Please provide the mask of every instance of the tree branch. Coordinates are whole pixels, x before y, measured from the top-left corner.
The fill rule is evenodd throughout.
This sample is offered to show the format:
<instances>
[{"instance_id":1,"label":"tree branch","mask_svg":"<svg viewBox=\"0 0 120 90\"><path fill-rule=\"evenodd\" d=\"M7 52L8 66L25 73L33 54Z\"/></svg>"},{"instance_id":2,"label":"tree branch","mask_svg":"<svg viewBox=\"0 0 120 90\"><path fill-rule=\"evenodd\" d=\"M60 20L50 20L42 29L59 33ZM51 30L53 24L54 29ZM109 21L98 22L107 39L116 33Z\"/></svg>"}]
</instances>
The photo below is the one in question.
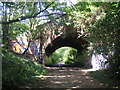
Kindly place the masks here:
<instances>
[{"instance_id":1,"label":"tree branch","mask_svg":"<svg viewBox=\"0 0 120 90\"><path fill-rule=\"evenodd\" d=\"M51 13L49 14L38 16L39 17L49 16L54 15L64 15L61 13Z\"/></svg>"},{"instance_id":2,"label":"tree branch","mask_svg":"<svg viewBox=\"0 0 120 90\"><path fill-rule=\"evenodd\" d=\"M4 22L0 21L0 24L9 24L14 22L18 22L29 18L33 18L40 14L40 13L45 11L45 10L49 8L49 6L51 6L54 2L53 0L53 2L49 4L45 7L46 8L33 15L25 16L18 17L17 19L14 19L7 22Z\"/></svg>"}]
</instances>

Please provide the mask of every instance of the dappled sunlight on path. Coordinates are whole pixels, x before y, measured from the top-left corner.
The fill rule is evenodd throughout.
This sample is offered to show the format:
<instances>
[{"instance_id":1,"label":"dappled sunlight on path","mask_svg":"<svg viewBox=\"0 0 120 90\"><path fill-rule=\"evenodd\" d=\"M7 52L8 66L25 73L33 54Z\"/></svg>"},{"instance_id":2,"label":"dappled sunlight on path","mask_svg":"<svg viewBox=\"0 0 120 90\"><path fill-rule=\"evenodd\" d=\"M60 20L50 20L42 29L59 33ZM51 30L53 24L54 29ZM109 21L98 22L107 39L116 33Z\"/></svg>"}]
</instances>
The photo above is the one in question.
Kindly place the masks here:
<instances>
[{"instance_id":1,"label":"dappled sunlight on path","mask_svg":"<svg viewBox=\"0 0 120 90\"><path fill-rule=\"evenodd\" d=\"M70 89L75 88L106 88L107 86L100 82L95 79L89 75L89 71L92 71L92 69L85 69L77 68L63 67L63 69L59 69L59 67L55 68L57 67L52 68L54 67L50 68L49 67L49 71L46 75L42 76L36 76L40 79L38 81L30 85L29 85L25 87L32 88L72 88Z\"/></svg>"}]
</instances>

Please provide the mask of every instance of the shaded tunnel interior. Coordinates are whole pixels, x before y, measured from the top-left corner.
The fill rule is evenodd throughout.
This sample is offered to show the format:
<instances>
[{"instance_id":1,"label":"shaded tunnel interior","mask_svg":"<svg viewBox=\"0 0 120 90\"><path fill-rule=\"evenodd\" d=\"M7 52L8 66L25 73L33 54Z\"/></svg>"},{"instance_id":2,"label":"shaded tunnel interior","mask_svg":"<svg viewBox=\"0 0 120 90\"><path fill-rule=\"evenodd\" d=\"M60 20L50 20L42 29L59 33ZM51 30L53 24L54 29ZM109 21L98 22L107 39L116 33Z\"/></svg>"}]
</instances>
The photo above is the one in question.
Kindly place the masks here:
<instances>
[{"instance_id":1,"label":"shaded tunnel interior","mask_svg":"<svg viewBox=\"0 0 120 90\"><path fill-rule=\"evenodd\" d=\"M64 37L60 36L56 38L49 44L48 45L45 50L46 55L48 56L52 55L53 52L59 48L62 47L66 46L71 47L77 49L78 53L82 53L83 50L87 47L88 43L87 41L81 38L78 38L70 36Z\"/></svg>"}]
</instances>

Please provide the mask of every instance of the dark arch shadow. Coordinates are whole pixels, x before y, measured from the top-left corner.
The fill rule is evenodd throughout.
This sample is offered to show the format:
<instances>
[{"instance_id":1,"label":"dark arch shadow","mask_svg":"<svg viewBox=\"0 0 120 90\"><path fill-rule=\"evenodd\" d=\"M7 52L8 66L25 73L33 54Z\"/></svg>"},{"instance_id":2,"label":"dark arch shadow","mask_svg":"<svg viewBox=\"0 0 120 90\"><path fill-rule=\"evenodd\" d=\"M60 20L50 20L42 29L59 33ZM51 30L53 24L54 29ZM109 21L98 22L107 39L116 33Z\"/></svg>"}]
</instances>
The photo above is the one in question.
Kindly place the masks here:
<instances>
[{"instance_id":1,"label":"dark arch shadow","mask_svg":"<svg viewBox=\"0 0 120 90\"><path fill-rule=\"evenodd\" d=\"M45 54L48 56L52 55L53 52L59 48L62 47L66 46L71 47L77 49L78 53L81 53L82 55L82 51L87 47L88 43L88 42L80 37L81 38L78 38L70 36L65 37L61 36L60 36L56 38L49 44L48 45L45 50Z\"/></svg>"}]
</instances>

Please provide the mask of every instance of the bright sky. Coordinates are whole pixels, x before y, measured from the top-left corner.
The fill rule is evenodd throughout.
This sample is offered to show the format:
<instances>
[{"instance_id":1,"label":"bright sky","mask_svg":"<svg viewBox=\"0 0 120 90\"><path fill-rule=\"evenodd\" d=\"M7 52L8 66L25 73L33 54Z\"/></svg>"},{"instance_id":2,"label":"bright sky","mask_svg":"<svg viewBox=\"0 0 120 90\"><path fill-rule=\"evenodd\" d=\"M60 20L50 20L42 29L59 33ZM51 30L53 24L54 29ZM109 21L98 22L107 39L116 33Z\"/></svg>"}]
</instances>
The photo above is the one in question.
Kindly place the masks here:
<instances>
[{"instance_id":1,"label":"bright sky","mask_svg":"<svg viewBox=\"0 0 120 90\"><path fill-rule=\"evenodd\" d=\"M72 6L70 5L75 4L79 1L77 0L59 0L60 4L61 3L66 1L67 2L67 6Z\"/></svg>"}]
</instances>

